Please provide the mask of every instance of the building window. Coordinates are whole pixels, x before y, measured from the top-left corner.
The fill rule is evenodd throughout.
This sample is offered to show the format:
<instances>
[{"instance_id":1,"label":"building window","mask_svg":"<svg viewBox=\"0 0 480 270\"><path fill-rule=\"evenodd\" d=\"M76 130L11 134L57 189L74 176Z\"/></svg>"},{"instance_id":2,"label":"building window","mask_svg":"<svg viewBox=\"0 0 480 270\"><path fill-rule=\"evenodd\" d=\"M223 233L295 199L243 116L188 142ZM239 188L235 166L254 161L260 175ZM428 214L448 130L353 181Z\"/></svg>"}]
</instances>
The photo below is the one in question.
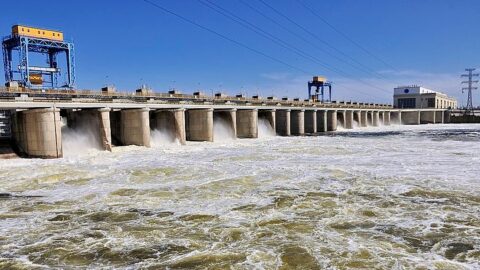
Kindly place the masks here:
<instances>
[{"instance_id":1,"label":"building window","mask_svg":"<svg viewBox=\"0 0 480 270\"><path fill-rule=\"evenodd\" d=\"M428 98L427 101L427 107L429 108L433 108L437 107L435 105L435 100L436 102L435 98Z\"/></svg>"},{"instance_id":2,"label":"building window","mask_svg":"<svg viewBox=\"0 0 480 270\"><path fill-rule=\"evenodd\" d=\"M416 99L414 98L401 98L403 99L398 99L398 107L401 108L415 108L416 106Z\"/></svg>"}]
</instances>

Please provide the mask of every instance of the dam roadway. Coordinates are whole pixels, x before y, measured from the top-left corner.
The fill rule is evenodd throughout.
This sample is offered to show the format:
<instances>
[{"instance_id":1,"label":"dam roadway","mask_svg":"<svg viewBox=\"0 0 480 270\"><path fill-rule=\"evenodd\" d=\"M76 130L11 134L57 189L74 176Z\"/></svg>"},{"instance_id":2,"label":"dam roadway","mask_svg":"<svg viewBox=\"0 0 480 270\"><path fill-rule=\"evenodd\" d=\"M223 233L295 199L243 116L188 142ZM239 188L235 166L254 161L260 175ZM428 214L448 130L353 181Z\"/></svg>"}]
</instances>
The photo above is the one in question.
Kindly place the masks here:
<instances>
[{"instance_id":1,"label":"dam roadway","mask_svg":"<svg viewBox=\"0 0 480 270\"><path fill-rule=\"evenodd\" d=\"M258 120L267 121L278 136L298 136L337 131L337 123L348 129L358 127L389 125L393 123L410 125L444 123L449 122L450 112L445 109L396 109L388 105L371 103L341 102L322 103L310 100L265 98L257 97L247 98L243 96L230 97L219 94L212 98L198 93L187 95L173 91L167 94L155 94L139 90L135 93L126 93L60 90L35 91L31 90L2 88L0 92L0 110L9 112L7 124L11 130L9 137L19 151L27 157L58 158L63 156L62 145L62 125L66 122L67 126L73 129L85 129L94 130L104 149L110 151L113 145L134 145L150 147L150 132L156 128L168 133L182 144L188 141L214 141L213 123L219 118L226 123L236 138L258 138Z\"/></svg>"}]
</instances>

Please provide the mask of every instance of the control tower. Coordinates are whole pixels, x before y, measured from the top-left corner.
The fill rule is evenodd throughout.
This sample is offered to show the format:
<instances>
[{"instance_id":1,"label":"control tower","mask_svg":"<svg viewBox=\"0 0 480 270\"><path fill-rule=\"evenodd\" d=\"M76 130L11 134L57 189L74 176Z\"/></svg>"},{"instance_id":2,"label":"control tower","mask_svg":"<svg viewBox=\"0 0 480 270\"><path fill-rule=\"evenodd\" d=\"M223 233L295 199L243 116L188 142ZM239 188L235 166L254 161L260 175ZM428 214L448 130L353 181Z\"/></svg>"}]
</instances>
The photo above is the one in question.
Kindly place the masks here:
<instances>
[{"instance_id":1,"label":"control tower","mask_svg":"<svg viewBox=\"0 0 480 270\"><path fill-rule=\"evenodd\" d=\"M75 77L74 48L73 43L64 41L64 36L62 32L19 25L13 25L11 35L4 37L2 42L5 78L6 84L35 89L69 89L74 87ZM33 59L39 59L38 55L46 57L46 66L40 65L31 65ZM64 56L65 62L58 62L60 56ZM59 78L63 81L59 83Z\"/></svg>"}]
</instances>

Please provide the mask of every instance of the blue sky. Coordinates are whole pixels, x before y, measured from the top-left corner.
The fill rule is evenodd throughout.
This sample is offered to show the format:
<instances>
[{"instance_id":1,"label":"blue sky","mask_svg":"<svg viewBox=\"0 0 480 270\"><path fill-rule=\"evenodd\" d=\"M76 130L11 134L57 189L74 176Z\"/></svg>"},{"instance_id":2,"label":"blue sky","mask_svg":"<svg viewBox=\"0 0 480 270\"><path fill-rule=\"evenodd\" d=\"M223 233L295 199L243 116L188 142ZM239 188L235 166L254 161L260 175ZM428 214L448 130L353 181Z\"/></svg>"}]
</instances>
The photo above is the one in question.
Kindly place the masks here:
<instances>
[{"instance_id":1,"label":"blue sky","mask_svg":"<svg viewBox=\"0 0 480 270\"><path fill-rule=\"evenodd\" d=\"M141 0L69 1L50 0L46 5L30 0L2 3L3 12L0 21L1 34L8 35L12 24L23 24L62 30L67 38L76 42L77 87L83 89L98 89L107 84L114 84L120 91L132 91L143 83L162 93L173 87L188 94L199 89L207 93L219 91L230 94L240 93L307 98L306 82L313 75L326 75L334 84L334 99L383 102L391 103L393 87L400 84L418 84L443 91L458 98L461 105L466 96L461 94L460 75L466 67L480 67L480 30L479 26L480 1L476 0L331 0L327 1L303 0L262 0L290 19L281 16L259 0L242 0L262 14L259 14L239 0L208 0L253 25L290 47L287 49L225 17L204 5L207 0L149 0L163 7L260 52L304 71L300 71L253 52L188 23ZM318 16L374 55L373 57L341 35L299 4L299 2L311 7ZM478 105L480 92L476 91L474 100Z\"/></svg>"}]
</instances>

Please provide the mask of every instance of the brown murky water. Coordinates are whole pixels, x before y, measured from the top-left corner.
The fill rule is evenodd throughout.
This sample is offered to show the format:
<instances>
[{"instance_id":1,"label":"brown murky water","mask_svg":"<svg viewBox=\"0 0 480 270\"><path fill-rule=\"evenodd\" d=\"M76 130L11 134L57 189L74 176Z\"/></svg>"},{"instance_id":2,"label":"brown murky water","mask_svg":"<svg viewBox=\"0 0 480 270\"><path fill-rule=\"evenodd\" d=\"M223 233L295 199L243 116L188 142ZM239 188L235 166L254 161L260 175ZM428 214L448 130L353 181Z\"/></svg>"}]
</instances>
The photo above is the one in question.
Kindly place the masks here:
<instances>
[{"instance_id":1,"label":"brown murky water","mask_svg":"<svg viewBox=\"0 0 480 270\"><path fill-rule=\"evenodd\" d=\"M334 136L291 138L268 138L216 143L191 143L187 146L165 145L149 149L137 147L116 148L113 153L93 151L80 157L70 157L59 160L0 160L0 191L18 195L38 195L43 197L11 197L0 199L0 269L321 269L480 269L480 125L387 127L376 133L368 129L352 132L341 132Z\"/></svg>"}]
</instances>

